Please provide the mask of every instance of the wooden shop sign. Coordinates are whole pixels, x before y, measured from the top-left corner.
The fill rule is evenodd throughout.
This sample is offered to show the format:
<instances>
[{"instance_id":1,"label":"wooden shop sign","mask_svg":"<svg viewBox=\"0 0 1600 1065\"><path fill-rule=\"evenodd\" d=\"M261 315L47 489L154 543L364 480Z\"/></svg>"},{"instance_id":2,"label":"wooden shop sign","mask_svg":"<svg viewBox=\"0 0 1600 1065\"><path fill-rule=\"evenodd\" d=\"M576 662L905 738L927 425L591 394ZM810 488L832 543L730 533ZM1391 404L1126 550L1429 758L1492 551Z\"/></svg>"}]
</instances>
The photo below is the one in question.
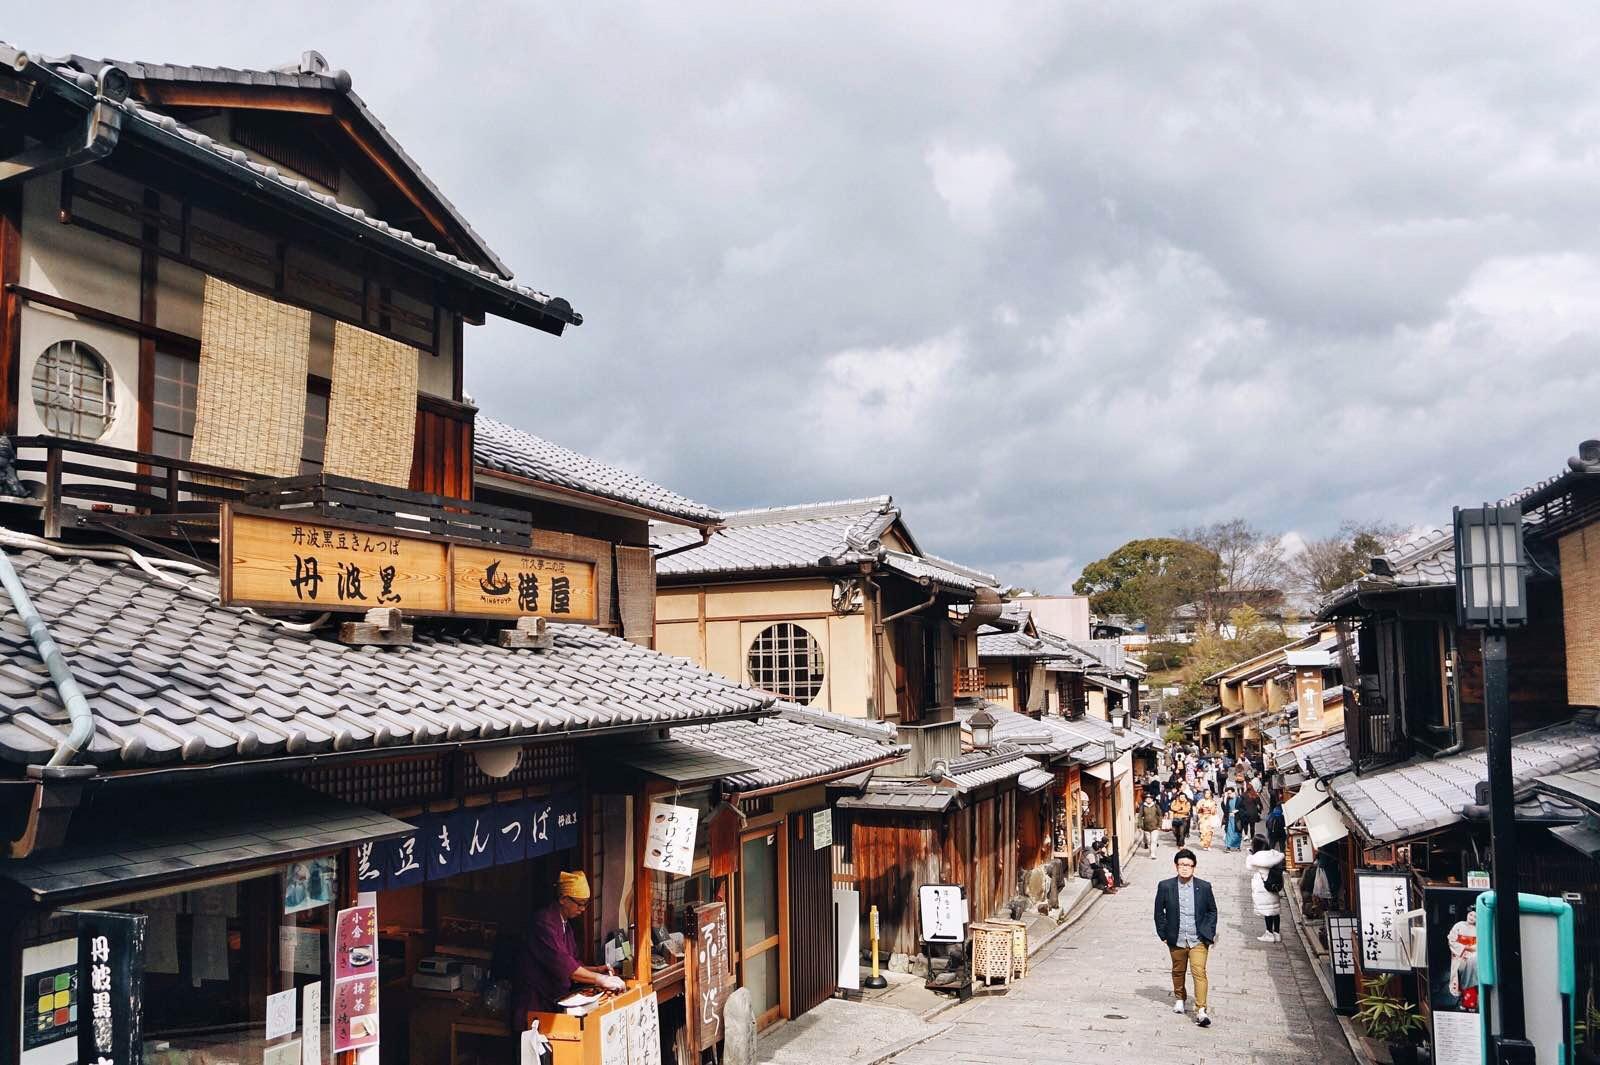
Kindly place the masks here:
<instances>
[{"instance_id":1,"label":"wooden shop sign","mask_svg":"<svg viewBox=\"0 0 1600 1065\"><path fill-rule=\"evenodd\" d=\"M312 611L359 612L390 606L407 614L499 618L538 616L554 620L593 623L597 620L597 567L593 561L505 548L469 546L370 527L306 520L227 507L222 508L220 566L221 598L224 605Z\"/></svg>"}]
</instances>

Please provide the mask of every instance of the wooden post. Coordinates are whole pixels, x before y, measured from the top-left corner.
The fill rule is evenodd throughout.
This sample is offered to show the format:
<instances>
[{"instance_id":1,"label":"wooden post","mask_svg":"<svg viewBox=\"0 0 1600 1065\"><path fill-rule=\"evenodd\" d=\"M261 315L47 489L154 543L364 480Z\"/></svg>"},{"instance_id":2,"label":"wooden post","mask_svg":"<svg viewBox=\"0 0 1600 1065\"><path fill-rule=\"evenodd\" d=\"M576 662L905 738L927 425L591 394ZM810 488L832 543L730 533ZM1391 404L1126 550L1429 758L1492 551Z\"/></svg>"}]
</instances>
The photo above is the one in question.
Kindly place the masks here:
<instances>
[{"instance_id":1,"label":"wooden post","mask_svg":"<svg viewBox=\"0 0 1600 1065\"><path fill-rule=\"evenodd\" d=\"M44 537L51 539L59 538L61 530L60 502L62 471L62 457L59 445L52 443L47 449L45 494L44 507Z\"/></svg>"}]
</instances>

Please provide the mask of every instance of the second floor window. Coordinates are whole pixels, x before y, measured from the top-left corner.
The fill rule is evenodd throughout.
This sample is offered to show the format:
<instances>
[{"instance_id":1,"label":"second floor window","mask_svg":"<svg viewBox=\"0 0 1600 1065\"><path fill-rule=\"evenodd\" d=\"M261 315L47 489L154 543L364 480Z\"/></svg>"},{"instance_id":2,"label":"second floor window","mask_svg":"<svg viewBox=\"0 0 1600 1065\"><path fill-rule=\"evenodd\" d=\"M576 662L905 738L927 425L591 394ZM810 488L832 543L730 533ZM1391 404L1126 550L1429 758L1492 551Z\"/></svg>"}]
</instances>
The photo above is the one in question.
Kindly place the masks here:
<instances>
[{"instance_id":1,"label":"second floor window","mask_svg":"<svg viewBox=\"0 0 1600 1065\"><path fill-rule=\"evenodd\" d=\"M801 704L808 704L821 692L825 676L823 657L819 642L801 626L785 622L769 626L760 632L750 647L748 662L750 682L757 687Z\"/></svg>"},{"instance_id":2,"label":"second floor window","mask_svg":"<svg viewBox=\"0 0 1600 1065\"><path fill-rule=\"evenodd\" d=\"M158 351L155 357L154 403L151 412L151 449L154 454L182 460L189 460L193 438L200 363L191 358ZM314 383L307 391L300 469L301 474L317 473L322 469L328 421L328 393Z\"/></svg>"},{"instance_id":3,"label":"second floor window","mask_svg":"<svg viewBox=\"0 0 1600 1065\"><path fill-rule=\"evenodd\" d=\"M114 382L109 366L95 349L81 341L65 340L51 344L41 355L34 367L32 378L33 399L47 433L74 440L93 441L100 439L109 428L114 415Z\"/></svg>"}]
</instances>

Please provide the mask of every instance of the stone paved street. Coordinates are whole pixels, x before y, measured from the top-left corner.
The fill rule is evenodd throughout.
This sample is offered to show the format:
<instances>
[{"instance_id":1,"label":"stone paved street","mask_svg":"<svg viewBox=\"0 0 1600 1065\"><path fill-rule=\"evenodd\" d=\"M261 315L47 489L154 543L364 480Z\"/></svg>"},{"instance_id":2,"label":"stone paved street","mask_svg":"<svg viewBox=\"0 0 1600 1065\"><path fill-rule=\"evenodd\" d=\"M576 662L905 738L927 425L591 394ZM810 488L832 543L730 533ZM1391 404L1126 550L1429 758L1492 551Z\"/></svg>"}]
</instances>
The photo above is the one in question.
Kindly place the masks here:
<instances>
[{"instance_id":1,"label":"stone paved street","mask_svg":"<svg viewBox=\"0 0 1600 1065\"><path fill-rule=\"evenodd\" d=\"M1155 884L1173 872L1170 838L1158 846L1155 862L1142 855L1128 862L1129 887L1098 902L1093 913L1034 960L1028 977L1003 994L982 995L938 1017L951 1025L946 1032L891 1059L900 1065L1095 1063L1182 1065L1349 1065L1354 1060L1291 927L1285 927L1283 944L1259 944L1262 924L1252 911L1243 855L1201 851L1198 875L1212 882L1220 911L1219 938L1210 959L1212 1026L1207 1030L1171 1013L1170 967L1165 947L1154 936L1152 916Z\"/></svg>"}]
</instances>

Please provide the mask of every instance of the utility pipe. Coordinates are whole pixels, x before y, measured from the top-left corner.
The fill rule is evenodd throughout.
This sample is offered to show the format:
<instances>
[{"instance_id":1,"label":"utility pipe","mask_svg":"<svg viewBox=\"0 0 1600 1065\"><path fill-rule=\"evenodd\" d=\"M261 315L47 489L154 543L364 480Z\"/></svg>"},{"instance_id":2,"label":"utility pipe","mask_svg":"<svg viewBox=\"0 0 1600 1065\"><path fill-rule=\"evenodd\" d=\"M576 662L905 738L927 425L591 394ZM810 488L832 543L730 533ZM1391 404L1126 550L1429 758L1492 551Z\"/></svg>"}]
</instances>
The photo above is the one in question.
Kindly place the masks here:
<instances>
[{"instance_id":1,"label":"utility pipe","mask_svg":"<svg viewBox=\"0 0 1600 1065\"><path fill-rule=\"evenodd\" d=\"M68 766L92 740L95 732L95 720L87 700L74 678L64 656L31 601L8 555L0 550L0 582L11 599L39 654L46 666L69 715L71 726L68 736L59 743L46 767Z\"/></svg>"}]
</instances>

